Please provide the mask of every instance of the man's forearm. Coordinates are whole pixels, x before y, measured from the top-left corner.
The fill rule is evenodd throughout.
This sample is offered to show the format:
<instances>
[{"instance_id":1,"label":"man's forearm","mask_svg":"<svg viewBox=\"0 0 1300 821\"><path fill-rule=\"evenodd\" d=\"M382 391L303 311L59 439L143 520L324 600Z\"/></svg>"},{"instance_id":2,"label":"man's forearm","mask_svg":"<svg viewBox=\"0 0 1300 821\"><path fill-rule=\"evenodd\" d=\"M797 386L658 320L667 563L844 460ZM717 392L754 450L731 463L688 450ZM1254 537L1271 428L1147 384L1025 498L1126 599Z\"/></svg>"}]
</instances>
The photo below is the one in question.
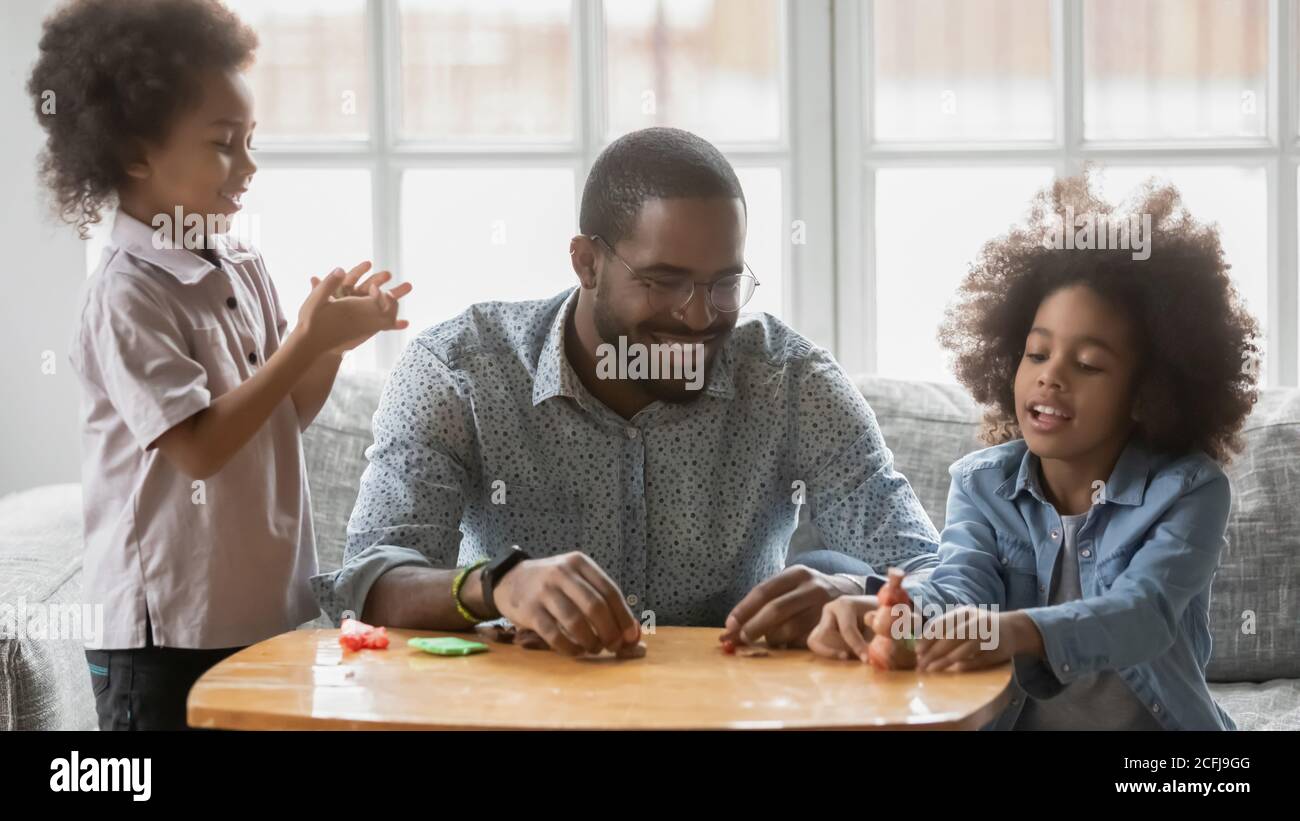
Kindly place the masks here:
<instances>
[{"instance_id":1,"label":"man's forearm","mask_svg":"<svg viewBox=\"0 0 1300 821\"><path fill-rule=\"evenodd\" d=\"M370 589L364 605L362 619L366 623L401 628L415 628L451 631L468 630L471 626L457 609L451 592L452 584L461 569L438 569L414 566L401 566L388 571L378 578ZM499 618L499 613L489 613L484 601L480 569L469 574L461 590L461 600L474 616L485 618Z\"/></svg>"},{"instance_id":2,"label":"man's forearm","mask_svg":"<svg viewBox=\"0 0 1300 821\"><path fill-rule=\"evenodd\" d=\"M341 354L330 352L320 356L305 373L293 390L291 395L299 418L299 428L304 431L308 428L323 406L328 398L342 361Z\"/></svg>"}]
</instances>

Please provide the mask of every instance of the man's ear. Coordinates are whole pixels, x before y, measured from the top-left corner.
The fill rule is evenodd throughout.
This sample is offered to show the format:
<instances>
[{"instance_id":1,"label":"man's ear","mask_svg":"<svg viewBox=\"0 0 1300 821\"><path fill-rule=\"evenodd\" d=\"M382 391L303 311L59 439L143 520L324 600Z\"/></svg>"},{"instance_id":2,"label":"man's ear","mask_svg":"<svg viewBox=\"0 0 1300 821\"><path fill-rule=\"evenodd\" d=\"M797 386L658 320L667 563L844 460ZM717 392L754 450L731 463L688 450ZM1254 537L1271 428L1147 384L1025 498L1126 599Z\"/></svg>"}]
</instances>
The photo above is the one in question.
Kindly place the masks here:
<instances>
[{"instance_id":1,"label":"man's ear","mask_svg":"<svg viewBox=\"0 0 1300 821\"><path fill-rule=\"evenodd\" d=\"M570 244L571 264L584 289L592 289L596 288L597 275L595 267L597 249L592 241L586 236L579 235L572 238Z\"/></svg>"}]
</instances>

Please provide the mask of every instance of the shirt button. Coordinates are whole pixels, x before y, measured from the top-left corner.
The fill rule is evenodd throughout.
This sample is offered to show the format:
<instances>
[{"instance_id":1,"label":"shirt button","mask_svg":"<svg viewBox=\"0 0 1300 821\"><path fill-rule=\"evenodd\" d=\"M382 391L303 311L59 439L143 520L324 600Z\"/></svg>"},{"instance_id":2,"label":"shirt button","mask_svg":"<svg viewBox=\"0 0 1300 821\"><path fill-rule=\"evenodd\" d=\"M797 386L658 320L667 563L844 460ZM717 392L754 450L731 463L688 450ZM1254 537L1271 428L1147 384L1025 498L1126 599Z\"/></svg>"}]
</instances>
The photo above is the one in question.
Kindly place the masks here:
<instances>
[{"instance_id":1,"label":"shirt button","mask_svg":"<svg viewBox=\"0 0 1300 821\"><path fill-rule=\"evenodd\" d=\"M1158 713L1160 712L1161 708L1159 704L1157 703L1153 703L1152 708L1153 712Z\"/></svg>"},{"instance_id":2,"label":"shirt button","mask_svg":"<svg viewBox=\"0 0 1300 821\"><path fill-rule=\"evenodd\" d=\"M1055 540L1059 538L1059 531L1053 529L1050 534L1051 539Z\"/></svg>"},{"instance_id":3,"label":"shirt button","mask_svg":"<svg viewBox=\"0 0 1300 821\"><path fill-rule=\"evenodd\" d=\"M1045 585L1040 584L1038 589L1040 593L1045 593L1046 591Z\"/></svg>"},{"instance_id":4,"label":"shirt button","mask_svg":"<svg viewBox=\"0 0 1300 821\"><path fill-rule=\"evenodd\" d=\"M236 298L232 296L227 298L226 303L227 307L232 310L237 307L237 303Z\"/></svg>"},{"instance_id":5,"label":"shirt button","mask_svg":"<svg viewBox=\"0 0 1300 821\"><path fill-rule=\"evenodd\" d=\"M1091 554L1090 550L1086 548L1080 551L1080 555L1084 558L1089 558Z\"/></svg>"},{"instance_id":6,"label":"shirt button","mask_svg":"<svg viewBox=\"0 0 1300 821\"><path fill-rule=\"evenodd\" d=\"M1067 673L1070 672L1070 667L1068 664L1064 664L1063 666L1062 664L1062 670Z\"/></svg>"},{"instance_id":7,"label":"shirt button","mask_svg":"<svg viewBox=\"0 0 1300 821\"><path fill-rule=\"evenodd\" d=\"M627 596L627 603L631 606L637 606L639 599L636 594L631 594Z\"/></svg>"},{"instance_id":8,"label":"shirt button","mask_svg":"<svg viewBox=\"0 0 1300 821\"><path fill-rule=\"evenodd\" d=\"M1003 556L1000 560L1002 565L1008 565L1009 561L1008 557Z\"/></svg>"},{"instance_id":9,"label":"shirt button","mask_svg":"<svg viewBox=\"0 0 1300 821\"><path fill-rule=\"evenodd\" d=\"M639 436L639 431L635 428L630 427L625 430L626 434L629 439L635 439Z\"/></svg>"},{"instance_id":10,"label":"shirt button","mask_svg":"<svg viewBox=\"0 0 1300 821\"><path fill-rule=\"evenodd\" d=\"M250 351L248 355L248 359L251 364L256 364L257 360L256 351Z\"/></svg>"}]
</instances>

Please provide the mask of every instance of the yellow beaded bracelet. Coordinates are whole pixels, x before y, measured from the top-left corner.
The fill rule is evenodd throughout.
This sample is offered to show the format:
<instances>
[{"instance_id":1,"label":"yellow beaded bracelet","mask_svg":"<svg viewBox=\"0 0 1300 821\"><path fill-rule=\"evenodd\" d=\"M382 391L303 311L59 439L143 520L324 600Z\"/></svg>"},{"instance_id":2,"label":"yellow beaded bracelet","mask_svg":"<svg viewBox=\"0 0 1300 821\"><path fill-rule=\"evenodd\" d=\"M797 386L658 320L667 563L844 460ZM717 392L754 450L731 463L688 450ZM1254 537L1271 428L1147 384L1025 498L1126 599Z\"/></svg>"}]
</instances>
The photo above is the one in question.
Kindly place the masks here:
<instances>
[{"instance_id":1,"label":"yellow beaded bracelet","mask_svg":"<svg viewBox=\"0 0 1300 821\"><path fill-rule=\"evenodd\" d=\"M459 613L468 622L475 625L487 620L473 615L460 598L460 592L466 579L471 572L489 563L490 559L484 559L462 569L453 582L452 589L453 600Z\"/></svg>"}]
</instances>

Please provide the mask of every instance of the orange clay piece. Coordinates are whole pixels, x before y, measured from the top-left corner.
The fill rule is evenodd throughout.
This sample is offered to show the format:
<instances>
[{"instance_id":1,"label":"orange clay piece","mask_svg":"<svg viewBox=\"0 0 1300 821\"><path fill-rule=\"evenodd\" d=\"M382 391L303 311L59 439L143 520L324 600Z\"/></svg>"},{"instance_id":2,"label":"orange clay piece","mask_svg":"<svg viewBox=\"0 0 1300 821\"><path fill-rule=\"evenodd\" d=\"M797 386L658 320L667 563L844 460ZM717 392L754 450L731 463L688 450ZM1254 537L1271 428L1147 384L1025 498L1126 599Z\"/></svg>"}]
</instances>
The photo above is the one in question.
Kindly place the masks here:
<instances>
[{"instance_id":1,"label":"orange clay piece","mask_svg":"<svg viewBox=\"0 0 1300 821\"><path fill-rule=\"evenodd\" d=\"M874 667L881 670L902 669L914 669L917 664L912 638L893 639L892 631L895 604L907 608L902 618L910 620L911 598L901 584L906 572L897 568L890 568L887 583L877 594L878 607L863 618L874 635L868 646L868 661Z\"/></svg>"}]
</instances>

